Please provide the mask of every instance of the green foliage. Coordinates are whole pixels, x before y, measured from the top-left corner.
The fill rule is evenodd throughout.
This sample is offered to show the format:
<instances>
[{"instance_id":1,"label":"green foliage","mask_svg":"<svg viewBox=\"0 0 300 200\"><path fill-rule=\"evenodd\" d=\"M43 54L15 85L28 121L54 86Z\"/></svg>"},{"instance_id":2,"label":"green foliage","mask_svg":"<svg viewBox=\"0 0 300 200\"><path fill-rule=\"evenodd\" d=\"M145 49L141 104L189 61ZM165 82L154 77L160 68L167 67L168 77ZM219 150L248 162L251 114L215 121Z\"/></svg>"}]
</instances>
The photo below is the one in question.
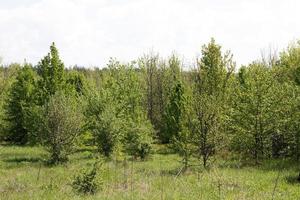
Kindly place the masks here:
<instances>
[{"instance_id":1,"label":"green foliage","mask_svg":"<svg viewBox=\"0 0 300 200\"><path fill-rule=\"evenodd\" d=\"M170 100L168 105L167 106L165 115L166 121L166 125L167 129L165 130L168 135L167 137L166 135L166 139L170 141L173 137L177 137L179 133L181 130L181 123L184 110L184 103L185 99L184 94L184 90L182 84L178 81L174 86L173 90L170 96Z\"/></svg>"},{"instance_id":2,"label":"green foliage","mask_svg":"<svg viewBox=\"0 0 300 200\"><path fill-rule=\"evenodd\" d=\"M49 99L52 95L53 95L58 91L60 91L64 89L66 85L65 82L65 78L64 65L62 61L60 60L59 56L58 51L54 43L50 46L50 53L42 59L39 63L37 67L38 73L40 77L38 84L37 97L40 105L44 105Z\"/></svg>"},{"instance_id":3,"label":"green foliage","mask_svg":"<svg viewBox=\"0 0 300 200\"><path fill-rule=\"evenodd\" d=\"M243 153L247 157L251 156L255 159L257 164L260 159L272 156L275 157L281 156L288 153L291 146L287 145L288 142L291 138L290 132L291 130L286 127L293 127L288 123L292 122L294 111L295 100L293 100L293 94L294 92L290 84L285 83L281 83L276 80L279 74L271 69L260 63L254 63L246 69L242 68L238 75L237 89L234 94L232 115L230 117L232 124L231 128L233 133L232 144L232 148L237 151Z\"/></svg>"},{"instance_id":4,"label":"green foliage","mask_svg":"<svg viewBox=\"0 0 300 200\"><path fill-rule=\"evenodd\" d=\"M202 158L204 167L206 167L208 159L212 156L221 145L225 138L223 134L224 130L224 119L226 115L227 93L228 89L227 84L232 72L234 68L234 64L232 61L232 57L229 53L222 55L221 46L217 45L213 38L210 43L202 47L202 55L201 59L198 63L198 68L196 72L193 90L193 109L196 113L195 124L195 139L199 154Z\"/></svg>"},{"instance_id":5,"label":"green foliage","mask_svg":"<svg viewBox=\"0 0 300 200\"><path fill-rule=\"evenodd\" d=\"M26 114L28 110L33 104L33 94L35 87L35 75L33 69L29 65L25 64L23 68L19 70L17 75L16 80L12 85L9 93L7 103L5 107L5 118L8 124L7 133L5 137L5 140L18 144L26 144L29 139L28 129L26 127Z\"/></svg>"},{"instance_id":6,"label":"green foliage","mask_svg":"<svg viewBox=\"0 0 300 200\"><path fill-rule=\"evenodd\" d=\"M77 93L79 95L85 95L86 91L86 81L83 75L76 71L72 71L68 73L67 72L66 80L66 84L70 86L70 91L73 87L75 93Z\"/></svg>"},{"instance_id":7,"label":"green foliage","mask_svg":"<svg viewBox=\"0 0 300 200\"><path fill-rule=\"evenodd\" d=\"M108 107L106 107L99 117L99 118L94 127L94 133L97 144L100 151L102 153L107 157L109 157L114 151L118 151L119 144L121 135L121 123L119 119L115 116L115 114L114 110Z\"/></svg>"},{"instance_id":8,"label":"green foliage","mask_svg":"<svg viewBox=\"0 0 300 200\"><path fill-rule=\"evenodd\" d=\"M217 154L224 157L239 154L246 159L255 159L257 164L265 159L282 157L300 160L300 130L299 126L300 90L300 52L299 42L292 44L277 57L271 55L269 60L264 59L242 67L236 74L234 70L235 65L230 52L222 53L221 48L213 39L202 47L201 57L196 64L196 70L188 66L183 67L183 63L175 54L165 60L154 54L147 55L135 62L123 64L111 59L106 68L101 69L75 68L65 69L54 44L51 45L49 54L40 61L36 68L27 66L22 68L17 64L13 64L8 67L0 67L0 139L20 144L33 144L40 143L47 147L52 156L52 162L57 163L66 160L74 147L95 148L107 157L114 157L117 161L120 155L144 159L152 152L152 143L170 143L174 151L181 156L186 168L194 156L201 159L205 168L208 164L211 157Z\"/></svg>"},{"instance_id":9,"label":"green foliage","mask_svg":"<svg viewBox=\"0 0 300 200\"><path fill-rule=\"evenodd\" d=\"M106 78L103 82L103 87L98 94L90 94L87 110L88 124L94 135L98 148L104 155L108 157L115 152L118 154L123 150L132 155L137 155L141 152L139 156L145 156L142 154L148 150L141 148L150 146L151 142L152 126L148 121L143 110L141 98L143 97L139 85L140 81L132 66L126 66L112 60L109 65Z\"/></svg>"},{"instance_id":10,"label":"green foliage","mask_svg":"<svg viewBox=\"0 0 300 200\"><path fill-rule=\"evenodd\" d=\"M292 81L299 85L300 85L300 41L298 41L295 43L290 44L286 50L280 53L280 56L279 65L281 69L281 80L288 81Z\"/></svg>"},{"instance_id":11,"label":"green foliage","mask_svg":"<svg viewBox=\"0 0 300 200\"><path fill-rule=\"evenodd\" d=\"M72 149L73 149L76 137L81 133L83 124L83 117L81 113L80 106L76 98L71 96L67 96L62 93L57 92L50 98L48 103L44 107L44 109L40 132L39 136L40 135L43 145L46 146L51 155L50 162L53 164L57 164L68 160L68 154L70 154Z\"/></svg>"},{"instance_id":12,"label":"green foliage","mask_svg":"<svg viewBox=\"0 0 300 200\"><path fill-rule=\"evenodd\" d=\"M264 153L264 145L267 139L267 135L270 131L272 123L270 119L273 113L270 112L274 101L273 91L272 89L274 86L271 73L263 64L253 64L247 69L242 68L239 73L240 89L235 93L236 99L233 116L231 117L234 122L233 132L235 133L233 140L235 148L240 152L248 153L258 160Z\"/></svg>"},{"instance_id":13,"label":"green foliage","mask_svg":"<svg viewBox=\"0 0 300 200\"><path fill-rule=\"evenodd\" d=\"M127 120L131 120L131 121L127 121L123 128L122 129L124 132L123 145L126 152L130 155L134 156L135 158L139 157L143 160L148 157L151 151L152 146L151 148L152 138L151 139L152 131L152 127L150 123L149 122L141 121L132 121L132 118Z\"/></svg>"},{"instance_id":14,"label":"green foliage","mask_svg":"<svg viewBox=\"0 0 300 200\"><path fill-rule=\"evenodd\" d=\"M95 194L101 185L102 184L98 177L98 179L97 180L97 175L99 171L99 168L102 164L97 161L96 161L91 169L87 169L82 172L76 176L75 176L73 181L72 183L72 187L76 192L84 194ZM98 165L101 164L100 166Z\"/></svg>"},{"instance_id":15,"label":"green foliage","mask_svg":"<svg viewBox=\"0 0 300 200\"><path fill-rule=\"evenodd\" d=\"M48 167L39 163L47 154L42 147L22 147L5 145L0 147L0 159L1 163L0 168L0 195L2 199L79 199L152 199L159 196L163 199L177 199L186 200L197 199L201 200L234 199L272 199L272 193L276 180L278 179L276 188L274 198L289 200L295 200L300 196L299 183L297 181L299 165L295 162L288 160L266 160L259 166L242 165L236 160L222 159L218 158L211 170L203 171L197 166L189 166L191 167L187 174L180 176L176 176L181 167L177 161L179 157L173 154L153 154L151 159L141 162L132 162L127 160L126 166L120 163L116 164L114 160L107 160L100 166L95 179L99 179L99 186L97 192L92 195L85 195L74 190L71 184L75 175L82 175L81 169L86 169L86 173L91 171L93 166L94 158L86 158L86 152L78 151L70 158L70 163L66 166L56 166ZM40 169L40 177L38 181L36 180Z\"/></svg>"}]
</instances>

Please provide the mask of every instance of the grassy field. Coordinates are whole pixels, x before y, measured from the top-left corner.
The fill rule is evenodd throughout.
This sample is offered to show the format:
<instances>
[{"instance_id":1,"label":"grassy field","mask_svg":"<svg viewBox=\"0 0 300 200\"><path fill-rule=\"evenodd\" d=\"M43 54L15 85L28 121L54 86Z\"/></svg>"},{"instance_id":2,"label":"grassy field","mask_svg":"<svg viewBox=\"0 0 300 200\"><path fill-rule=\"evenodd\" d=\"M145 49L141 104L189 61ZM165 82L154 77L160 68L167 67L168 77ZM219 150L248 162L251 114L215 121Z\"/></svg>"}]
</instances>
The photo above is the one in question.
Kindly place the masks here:
<instances>
[{"instance_id":1,"label":"grassy field","mask_svg":"<svg viewBox=\"0 0 300 200\"><path fill-rule=\"evenodd\" d=\"M71 156L69 164L57 166L49 166L44 162L48 155L42 148L36 147L28 147L0 146L0 198L5 200L14 199L30 200L37 199L154 199L205 199L236 199L240 200L245 199L300 199L300 184L296 182L297 172L297 165L287 161L270 161L263 163L259 167L249 166L242 166L237 162L222 161L217 163L209 170L204 170L200 167L195 166L183 175L177 175L181 166L176 155L172 154L162 154L156 153L147 161L130 161L130 159L122 162L106 161L102 166L98 177L103 182L101 190L94 195L80 195L73 191L70 184L77 173L93 164L92 153L87 150L78 151Z\"/></svg>"}]
</instances>

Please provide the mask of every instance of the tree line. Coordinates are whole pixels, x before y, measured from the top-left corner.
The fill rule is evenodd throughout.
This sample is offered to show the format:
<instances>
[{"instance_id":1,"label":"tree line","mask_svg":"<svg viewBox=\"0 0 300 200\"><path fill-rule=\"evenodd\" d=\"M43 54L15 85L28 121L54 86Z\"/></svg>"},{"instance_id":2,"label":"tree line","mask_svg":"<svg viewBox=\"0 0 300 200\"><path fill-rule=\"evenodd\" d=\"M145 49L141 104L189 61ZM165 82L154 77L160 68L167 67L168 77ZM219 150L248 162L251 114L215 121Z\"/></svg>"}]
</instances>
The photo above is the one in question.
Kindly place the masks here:
<instances>
[{"instance_id":1,"label":"tree line","mask_svg":"<svg viewBox=\"0 0 300 200\"><path fill-rule=\"evenodd\" d=\"M134 159L145 159L152 151L153 144L165 144L182 158L183 165L187 168L192 158L197 158L204 167L208 167L212 157L220 155L235 155L259 165L263 159L288 158L296 161L300 160L300 131L299 127L300 115L300 42L293 43L277 55L254 61L248 65L237 67L230 51L222 51L221 46L212 39L209 43L202 46L201 55L196 61L194 65L183 68L183 62L175 54L165 59L154 53L149 54L129 63L121 63L112 58L106 67L91 69L80 67L65 68L54 43L50 46L50 51L35 67L28 63L5 66L0 67L0 138L2 142L24 145L43 145L50 153L50 161L56 164L67 161L72 149L81 145L97 147L98 151L107 157L117 157L130 154Z\"/></svg>"}]
</instances>

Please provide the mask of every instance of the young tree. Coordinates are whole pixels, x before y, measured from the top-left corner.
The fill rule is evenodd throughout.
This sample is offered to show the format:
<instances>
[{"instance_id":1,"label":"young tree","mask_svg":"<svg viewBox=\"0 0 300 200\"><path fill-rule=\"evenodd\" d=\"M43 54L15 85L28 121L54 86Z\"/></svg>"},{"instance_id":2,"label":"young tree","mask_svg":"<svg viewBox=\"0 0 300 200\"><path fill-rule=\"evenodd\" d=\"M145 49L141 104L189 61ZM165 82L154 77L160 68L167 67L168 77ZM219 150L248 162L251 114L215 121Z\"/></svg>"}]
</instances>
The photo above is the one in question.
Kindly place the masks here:
<instances>
[{"instance_id":1,"label":"young tree","mask_svg":"<svg viewBox=\"0 0 300 200\"><path fill-rule=\"evenodd\" d=\"M173 91L171 94L170 100L168 105L167 106L165 115L166 121L166 128L167 126L166 132L170 135L167 137L171 139L170 140L174 137L176 138L179 134L181 131L182 120L184 112L185 100L184 94L184 90L181 82L177 81L179 82L175 85L174 86Z\"/></svg>"},{"instance_id":2,"label":"young tree","mask_svg":"<svg viewBox=\"0 0 300 200\"><path fill-rule=\"evenodd\" d=\"M179 133L179 118L181 114L180 109L181 105L176 105L176 103L181 103L183 99L175 99L183 97L182 83L180 83L181 79L181 64L179 59L174 54L168 59L168 64L164 72L165 73L162 87L164 92L163 96L165 104L163 107L164 109L163 121L164 125L161 138L163 143L170 143L173 136Z\"/></svg>"},{"instance_id":3,"label":"young tree","mask_svg":"<svg viewBox=\"0 0 300 200\"><path fill-rule=\"evenodd\" d=\"M135 157L139 157L143 159L150 153L151 145L152 144L153 128L150 122L147 118L146 113L142 104L143 92L140 87L142 81L135 70L133 65L121 65L117 63L111 63L111 69L116 82L116 86L113 90L113 96L117 102L117 116L122 122L122 131L123 129L122 144L123 148L126 152Z\"/></svg>"},{"instance_id":4,"label":"young tree","mask_svg":"<svg viewBox=\"0 0 300 200\"><path fill-rule=\"evenodd\" d=\"M37 96L39 103L39 105L44 105L49 99L49 98L57 92L63 90L66 85L65 83L64 66L63 62L60 60L59 56L58 51L54 43L50 46L50 53L41 60L37 66L38 72L41 78L39 79L38 84Z\"/></svg>"},{"instance_id":5,"label":"young tree","mask_svg":"<svg viewBox=\"0 0 300 200\"><path fill-rule=\"evenodd\" d=\"M80 105L75 97L67 96L60 92L58 92L51 96L48 103L44 106L43 121L41 125L40 133L42 144L46 146L51 155L50 162L53 164L58 164L64 162L68 160L68 156L71 152L76 138L82 130L83 120L82 112L80 110Z\"/></svg>"},{"instance_id":6,"label":"young tree","mask_svg":"<svg viewBox=\"0 0 300 200\"><path fill-rule=\"evenodd\" d=\"M30 65L25 64L23 68L18 71L16 79L11 88L9 93L7 103L5 107L6 119L8 126L7 134L6 136L6 140L18 144L26 144L29 139L28 131L26 127L26 113L33 103L34 103L33 98L33 92L35 88L35 74Z\"/></svg>"},{"instance_id":7,"label":"young tree","mask_svg":"<svg viewBox=\"0 0 300 200\"><path fill-rule=\"evenodd\" d=\"M283 148L284 131L286 124L285 116L290 106L286 98L288 88L283 85L276 82L275 73L272 73L272 69L267 67L261 63L253 63L247 68L241 68L238 74L238 84L236 92L234 93L233 110L231 117L233 131L234 135L232 139L233 144L233 148L240 152L252 155L256 163L257 164L261 158L272 155L277 156Z\"/></svg>"},{"instance_id":8,"label":"young tree","mask_svg":"<svg viewBox=\"0 0 300 200\"><path fill-rule=\"evenodd\" d=\"M158 56L155 56L151 55L149 56L144 56L143 58L139 59L139 66L142 70L145 78L146 94L145 93L146 98L146 102L147 114L149 119L154 126L156 123L156 114L157 108L156 110L157 100L157 84L156 80L158 63Z\"/></svg>"},{"instance_id":9,"label":"young tree","mask_svg":"<svg viewBox=\"0 0 300 200\"><path fill-rule=\"evenodd\" d=\"M170 123L169 125L173 124L175 128L171 141L172 141L172 146L177 153L182 157L182 162L184 166L182 171L186 171L189 166L190 162L190 158L195 151L194 138L194 134L193 136L195 125L195 117L191 102L191 96L187 95L180 82L179 81L174 90L174 95L171 95L176 98L171 98L171 104L170 109L175 111L174 113L170 112L168 113L170 118Z\"/></svg>"},{"instance_id":10,"label":"young tree","mask_svg":"<svg viewBox=\"0 0 300 200\"><path fill-rule=\"evenodd\" d=\"M103 88L97 92L93 90L88 96L87 109L85 113L87 118L87 126L91 131L94 136L98 149L104 156L109 157L111 156L113 152L118 151L120 144L120 139L121 135L120 128L121 124L117 117L116 110L116 106L115 106L109 90Z\"/></svg>"},{"instance_id":11,"label":"young tree","mask_svg":"<svg viewBox=\"0 0 300 200\"><path fill-rule=\"evenodd\" d=\"M74 93L76 93L78 96L85 95L86 91L86 81L83 75L80 73L76 71L72 71L66 74L66 84L67 88L69 85L69 90L74 90L73 94Z\"/></svg>"},{"instance_id":12,"label":"young tree","mask_svg":"<svg viewBox=\"0 0 300 200\"><path fill-rule=\"evenodd\" d=\"M217 147L219 147L223 138L222 134L224 130L224 119L226 108L227 98L226 94L228 81L234 68L234 64L232 61L232 57L229 53L222 55L220 46L215 43L213 38L210 43L202 47L202 55L201 59L198 63L198 68L195 74L195 78L193 100L193 107L196 113L196 124L197 128L195 133L196 139L196 144L198 148L198 154L202 157L203 165L206 168L208 159L215 153Z\"/></svg>"},{"instance_id":13,"label":"young tree","mask_svg":"<svg viewBox=\"0 0 300 200\"><path fill-rule=\"evenodd\" d=\"M7 134L8 124L9 122L5 119L7 102L9 98L10 88L11 90L12 85L15 81L17 74L18 74L21 67L19 64L13 63L6 67L1 65L0 70L0 118L0 140L5 140Z\"/></svg>"},{"instance_id":14,"label":"young tree","mask_svg":"<svg viewBox=\"0 0 300 200\"><path fill-rule=\"evenodd\" d=\"M142 100L142 91L140 87L141 80L138 76L133 66L122 65L118 62L111 60L108 66L107 73L104 78L102 88L96 98L88 109L88 113L91 130L94 134L99 149L104 155L109 156L114 152L122 150L136 157L145 158L145 152L149 152L149 148L151 147L152 131L152 127L148 120L147 121L146 113L143 109Z\"/></svg>"},{"instance_id":15,"label":"young tree","mask_svg":"<svg viewBox=\"0 0 300 200\"><path fill-rule=\"evenodd\" d=\"M285 131L289 137L288 142L288 146L290 151L290 155L295 158L299 161L300 159L300 138L299 123L300 111L299 107L300 103L299 99L300 83L300 41L298 41L289 45L287 49L281 52L279 61L276 69L280 75L277 79L283 84L289 85L290 90L284 90L285 94L287 92L284 103L288 105L291 105L289 110L285 113L285 117L288 123L285 127ZM291 91L288 94L287 91Z\"/></svg>"}]
</instances>

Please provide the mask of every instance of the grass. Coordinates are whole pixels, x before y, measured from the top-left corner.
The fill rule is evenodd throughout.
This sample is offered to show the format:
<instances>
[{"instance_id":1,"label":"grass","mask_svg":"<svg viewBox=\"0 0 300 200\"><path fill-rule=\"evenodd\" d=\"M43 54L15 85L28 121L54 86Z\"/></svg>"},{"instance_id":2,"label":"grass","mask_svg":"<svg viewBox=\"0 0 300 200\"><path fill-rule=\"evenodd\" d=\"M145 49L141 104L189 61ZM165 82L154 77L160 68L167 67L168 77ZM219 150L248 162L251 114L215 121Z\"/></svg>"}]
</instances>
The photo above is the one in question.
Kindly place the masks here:
<instances>
[{"instance_id":1,"label":"grass","mask_svg":"<svg viewBox=\"0 0 300 200\"><path fill-rule=\"evenodd\" d=\"M48 155L41 147L30 147L0 146L0 199L8 200L13 199L31 200L36 199L154 199L202 199L206 200L221 199L289 199L293 200L300 199L300 185L296 180L299 168L296 164L288 161L280 161L276 160L265 162L258 167L246 165L242 167L238 162L228 161L220 161L213 166L210 170L204 170L200 167L195 166L188 171L183 175L176 176L181 167L178 156L174 154L155 154L147 161L132 161L129 159L125 162L106 161L102 166L101 177L103 184L102 189L94 195L83 196L75 193L70 184L77 173L82 169L93 164L92 153L88 150L79 151L71 155L69 164L57 166L48 166L45 161Z\"/></svg>"}]
</instances>

